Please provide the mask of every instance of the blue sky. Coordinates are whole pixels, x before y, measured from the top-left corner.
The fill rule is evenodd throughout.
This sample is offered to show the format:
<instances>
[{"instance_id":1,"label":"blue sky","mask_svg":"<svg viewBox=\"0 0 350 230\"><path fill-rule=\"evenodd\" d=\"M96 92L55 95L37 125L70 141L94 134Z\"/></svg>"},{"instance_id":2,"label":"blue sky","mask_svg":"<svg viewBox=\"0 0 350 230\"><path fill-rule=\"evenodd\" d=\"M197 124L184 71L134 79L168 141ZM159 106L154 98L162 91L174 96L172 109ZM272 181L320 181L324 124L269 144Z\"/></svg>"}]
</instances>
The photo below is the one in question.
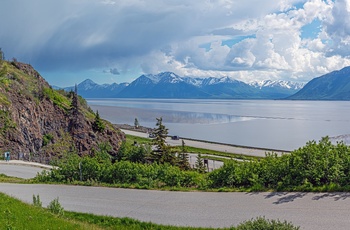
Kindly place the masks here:
<instances>
[{"instance_id":1,"label":"blue sky","mask_svg":"<svg viewBox=\"0 0 350 230\"><path fill-rule=\"evenodd\" d=\"M229 76L245 82L270 79L274 80L279 79L305 82L323 74L350 65L350 0L248 0L244 1L232 0L207 0L199 1L177 0L172 1L162 0L41 0L6 0L1 2L0 13L0 45L7 59L16 58L20 61L32 64L50 84L61 86L70 86L89 78L98 83L130 82L145 73L155 74L165 71L172 71L181 76L206 77L214 77Z\"/></svg>"}]
</instances>

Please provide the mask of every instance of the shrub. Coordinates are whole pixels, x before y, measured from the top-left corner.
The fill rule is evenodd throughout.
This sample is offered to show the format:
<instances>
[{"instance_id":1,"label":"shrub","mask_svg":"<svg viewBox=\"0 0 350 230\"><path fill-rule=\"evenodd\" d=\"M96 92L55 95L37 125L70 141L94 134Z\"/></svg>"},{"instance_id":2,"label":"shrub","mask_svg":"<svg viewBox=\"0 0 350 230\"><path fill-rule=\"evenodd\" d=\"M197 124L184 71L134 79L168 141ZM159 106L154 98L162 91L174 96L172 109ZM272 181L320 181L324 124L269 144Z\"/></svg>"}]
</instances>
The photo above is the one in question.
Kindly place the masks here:
<instances>
[{"instance_id":1,"label":"shrub","mask_svg":"<svg viewBox=\"0 0 350 230\"><path fill-rule=\"evenodd\" d=\"M64 215L64 209L59 202L59 198L57 196L57 198L50 202L50 203L47 208L53 213L60 216Z\"/></svg>"},{"instance_id":2,"label":"shrub","mask_svg":"<svg viewBox=\"0 0 350 230\"><path fill-rule=\"evenodd\" d=\"M236 227L237 230L297 230L301 227L297 227L292 224L292 223L285 221L282 222L278 220L269 220L262 217L258 217L258 218L243 222Z\"/></svg>"},{"instance_id":3,"label":"shrub","mask_svg":"<svg viewBox=\"0 0 350 230\"><path fill-rule=\"evenodd\" d=\"M42 203L38 194L36 197L33 193L33 205L37 207L41 207L40 208L42 207Z\"/></svg>"}]
</instances>

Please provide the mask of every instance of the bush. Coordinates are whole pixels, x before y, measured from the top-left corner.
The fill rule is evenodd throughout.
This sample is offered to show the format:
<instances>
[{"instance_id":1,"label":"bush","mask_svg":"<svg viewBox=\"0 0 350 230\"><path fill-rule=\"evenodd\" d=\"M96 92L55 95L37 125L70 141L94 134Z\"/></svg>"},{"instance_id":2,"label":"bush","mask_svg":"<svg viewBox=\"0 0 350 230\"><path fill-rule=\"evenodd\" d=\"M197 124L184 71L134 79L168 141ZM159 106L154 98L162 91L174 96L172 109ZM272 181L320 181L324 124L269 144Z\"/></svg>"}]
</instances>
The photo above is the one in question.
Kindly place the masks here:
<instances>
[{"instance_id":1,"label":"bush","mask_svg":"<svg viewBox=\"0 0 350 230\"><path fill-rule=\"evenodd\" d=\"M47 208L53 213L60 216L64 215L64 209L59 202L59 198L57 196L57 198L50 202L50 203Z\"/></svg>"},{"instance_id":2,"label":"bush","mask_svg":"<svg viewBox=\"0 0 350 230\"><path fill-rule=\"evenodd\" d=\"M258 218L243 222L236 227L237 230L297 230L301 228L299 227L293 226L293 224L286 221L280 222L282 221L276 220L268 220L262 217L258 217Z\"/></svg>"},{"instance_id":3,"label":"bush","mask_svg":"<svg viewBox=\"0 0 350 230\"><path fill-rule=\"evenodd\" d=\"M40 208L42 207L42 203L38 194L36 197L33 193L33 205L37 207L41 207Z\"/></svg>"}]
</instances>

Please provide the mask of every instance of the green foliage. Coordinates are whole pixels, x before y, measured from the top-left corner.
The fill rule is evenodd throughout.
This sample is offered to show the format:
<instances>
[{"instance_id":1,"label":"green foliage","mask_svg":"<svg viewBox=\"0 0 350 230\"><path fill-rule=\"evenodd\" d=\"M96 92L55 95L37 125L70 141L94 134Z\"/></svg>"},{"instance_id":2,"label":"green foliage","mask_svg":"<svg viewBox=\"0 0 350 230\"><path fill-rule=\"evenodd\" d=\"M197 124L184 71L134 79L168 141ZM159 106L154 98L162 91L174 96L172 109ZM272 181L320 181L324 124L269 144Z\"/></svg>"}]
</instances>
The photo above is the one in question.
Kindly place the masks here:
<instances>
[{"instance_id":1,"label":"green foliage","mask_svg":"<svg viewBox=\"0 0 350 230\"><path fill-rule=\"evenodd\" d=\"M64 92L52 89L53 88L48 87L44 87L42 91L43 96L52 101L54 105L55 105L67 111L70 109L70 105L71 103L67 96L63 94Z\"/></svg>"},{"instance_id":2,"label":"green foliage","mask_svg":"<svg viewBox=\"0 0 350 230\"><path fill-rule=\"evenodd\" d=\"M1 65L3 60L5 59L4 54L4 53L0 47L0 65Z\"/></svg>"},{"instance_id":3,"label":"green foliage","mask_svg":"<svg viewBox=\"0 0 350 230\"><path fill-rule=\"evenodd\" d=\"M105 128L105 125L101 119L98 111L97 110L95 117L95 119L92 125L93 130L99 132L103 132Z\"/></svg>"},{"instance_id":4,"label":"green foliage","mask_svg":"<svg viewBox=\"0 0 350 230\"><path fill-rule=\"evenodd\" d=\"M198 172L203 173L206 171L205 165L204 164L203 159L201 155L201 154L200 152L197 156L196 162L195 163L195 167Z\"/></svg>"},{"instance_id":5,"label":"green foliage","mask_svg":"<svg viewBox=\"0 0 350 230\"><path fill-rule=\"evenodd\" d=\"M287 154L280 157L273 153L267 154L265 158L258 161L255 160L241 163L225 163L223 167L215 171L209 175L212 187L233 187L237 188L241 187L248 188L252 190L265 190L269 189L278 190L292 190L313 191L314 188L331 188L347 186L350 181L350 147L341 142L335 145L331 144L329 138L325 137L318 144L314 141L307 142L306 146L294 151L290 154Z\"/></svg>"},{"instance_id":6,"label":"green foliage","mask_svg":"<svg viewBox=\"0 0 350 230\"><path fill-rule=\"evenodd\" d=\"M178 152L178 165L181 169L185 170L189 170L190 169L189 158L187 151L187 148L186 148L184 140L182 140L182 144L180 152Z\"/></svg>"},{"instance_id":7,"label":"green foliage","mask_svg":"<svg viewBox=\"0 0 350 230\"><path fill-rule=\"evenodd\" d=\"M56 199L52 200L49 204L47 208L48 208L48 210L54 214L58 215L59 216L63 216L64 214L64 209L59 202L59 198L57 197Z\"/></svg>"},{"instance_id":8,"label":"green foliage","mask_svg":"<svg viewBox=\"0 0 350 230\"><path fill-rule=\"evenodd\" d=\"M74 230L79 229L83 230L88 229L98 229L96 225L91 224L87 225L86 223L77 221L70 221L66 219L61 218L60 216L54 215L46 209L36 207L22 202L18 200L4 194L0 193L0 229L34 229L38 230L55 229L61 229Z\"/></svg>"},{"instance_id":9,"label":"green foliage","mask_svg":"<svg viewBox=\"0 0 350 230\"><path fill-rule=\"evenodd\" d=\"M42 146L46 146L47 145L53 140L53 135L51 134L46 134L43 136L42 145Z\"/></svg>"},{"instance_id":10,"label":"green foliage","mask_svg":"<svg viewBox=\"0 0 350 230\"><path fill-rule=\"evenodd\" d=\"M37 207L41 207L40 208L42 207L42 203L38 194L36 197L33 193L33 205Z\"/></svg>"},{"instance_id":11,"label":"green foliage","mask_svg":"<svg viewBox=\"0 0 350 230\"><path fill-rule=\"evenodd\" d=\"M319 143L309 142L303 147L291 153L279 157L273 153L268 153L264 159L239 162L231 160L225 162L222 167L204 175L205 167L200 153L196 163L197 172L181 169L177 162L173 165L168 163L169 159L160 159L160 163L146 164L150 150L149 145L131 146L124 141L116 157L117 162L112 164L107 152L100 149L93 157L88 156L80 157L75 154L68 154L61 160L56 169L38 175L36 180L44 182L51 181L70 183L80 181L80 172L81 170L83 183L103 183L143 188L161 188L168 187L206 189L222 189L252 191L265 191L269 190L286 191L338 191L349 190L350 174L350 147L340 143L336 145L331 144L328 138L323 138Z\"/></svg>"},{"instance_id":12,"label":"green foliage","mask_svg":"<svg viewBox=\"0 0 350 230\"><path fill-rule=\"evenodd\" d=\"M244 222L238 225L236 229L239 230L297 230L301 227L297 227L292 224L292 223L285 221L273 220L269 220L262 217L258 217L258 218L247 221Z\"/></svg>"},{"instance_id":13,"label":"green foliage","mask_svg":"<svg viewBox=\"0 0 350 230\"><path fill-rule=\"evenodd\" d=\"M13 122L11 118L10 113L9 111L0 110L0 134L2 134L4 135L7 131L16 127L14 122Z\"/></svg>"},{"instance_id":14,"label":"green foliage","mask_svg":"<svg viewBox=\"0 0 350 230\"><path fill-rule=\"evenodd\" d=\"M137 118L135 118L134 122L134 126L136 130L137 129L139 128L139 122Z\"/></svg>"},{"instance_id":15,"label":"green foliage","mask_svg":"<svg viewBox=\"0 0 350 230\"><path fill-rule=\"evenodd\" d=\"M122 184L142 188L182 187L187 188L198 187L205 184L201 174L189 171L184 171L177 167L166 164L151 164L135 163L128 161L120 161L113 164L109 161L105 160L101 160L100 153L94 155L93 157L87 156L80 157L75 154L68 154L58 163L58 167L51 170L40 173L36 178L36 181L45 182L59 182L72 183L80 181L80 171L82 176L82 182L88 184L97 183Z\"/></svg>"}]
</instances>

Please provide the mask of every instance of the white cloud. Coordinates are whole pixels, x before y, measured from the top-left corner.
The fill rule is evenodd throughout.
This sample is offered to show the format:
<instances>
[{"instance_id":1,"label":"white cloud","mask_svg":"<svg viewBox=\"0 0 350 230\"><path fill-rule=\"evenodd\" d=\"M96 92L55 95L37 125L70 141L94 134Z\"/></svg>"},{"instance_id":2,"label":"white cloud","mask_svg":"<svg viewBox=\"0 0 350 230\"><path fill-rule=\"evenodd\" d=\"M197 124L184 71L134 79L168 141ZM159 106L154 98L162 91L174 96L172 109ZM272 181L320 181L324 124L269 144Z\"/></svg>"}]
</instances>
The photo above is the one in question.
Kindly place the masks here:
<instances>
[{"instance_id":1,"label":"white cloud","mask_svg":"<svg viewBox=\"0 0 350 230\"><path fill-rule=\"evenodd\" d=\"M227 75L248 81L253 78L288 78L306 80L323 73L349 65L350 41L350 5L349 0L310 0L248 0L244 1L232 0L199 1L133 0L62 0L58 2L43 0L10 0L2 3L0 10L0 46L5 52L6 57L15 57L26 62L30 62L36 67L47 72L64 70L75 71L90 69L109 69L116 68L122 75L131 70L140 69L146 73L156 73L162 71L173 71L182 75L205 76L220 76ZM317 19L321 22L321 33L315 38L301 38L301 28ZM228 40L237 41L230 47L221 43Z\"/></svg>"},{"instance_id":2,"label":"white cloud","mask_svg":"<svg viewBox=\"0 0 350 230\"><path fill-rule=\"evenodd\" d=\"M337 0L334 4L331 14L324 22L325 32L328 37L332 42L330 45L329 55L334 55L338 54L344 57L350 57L349 53L350 51L350 0Z\"/></svg>"}]
</instances>

